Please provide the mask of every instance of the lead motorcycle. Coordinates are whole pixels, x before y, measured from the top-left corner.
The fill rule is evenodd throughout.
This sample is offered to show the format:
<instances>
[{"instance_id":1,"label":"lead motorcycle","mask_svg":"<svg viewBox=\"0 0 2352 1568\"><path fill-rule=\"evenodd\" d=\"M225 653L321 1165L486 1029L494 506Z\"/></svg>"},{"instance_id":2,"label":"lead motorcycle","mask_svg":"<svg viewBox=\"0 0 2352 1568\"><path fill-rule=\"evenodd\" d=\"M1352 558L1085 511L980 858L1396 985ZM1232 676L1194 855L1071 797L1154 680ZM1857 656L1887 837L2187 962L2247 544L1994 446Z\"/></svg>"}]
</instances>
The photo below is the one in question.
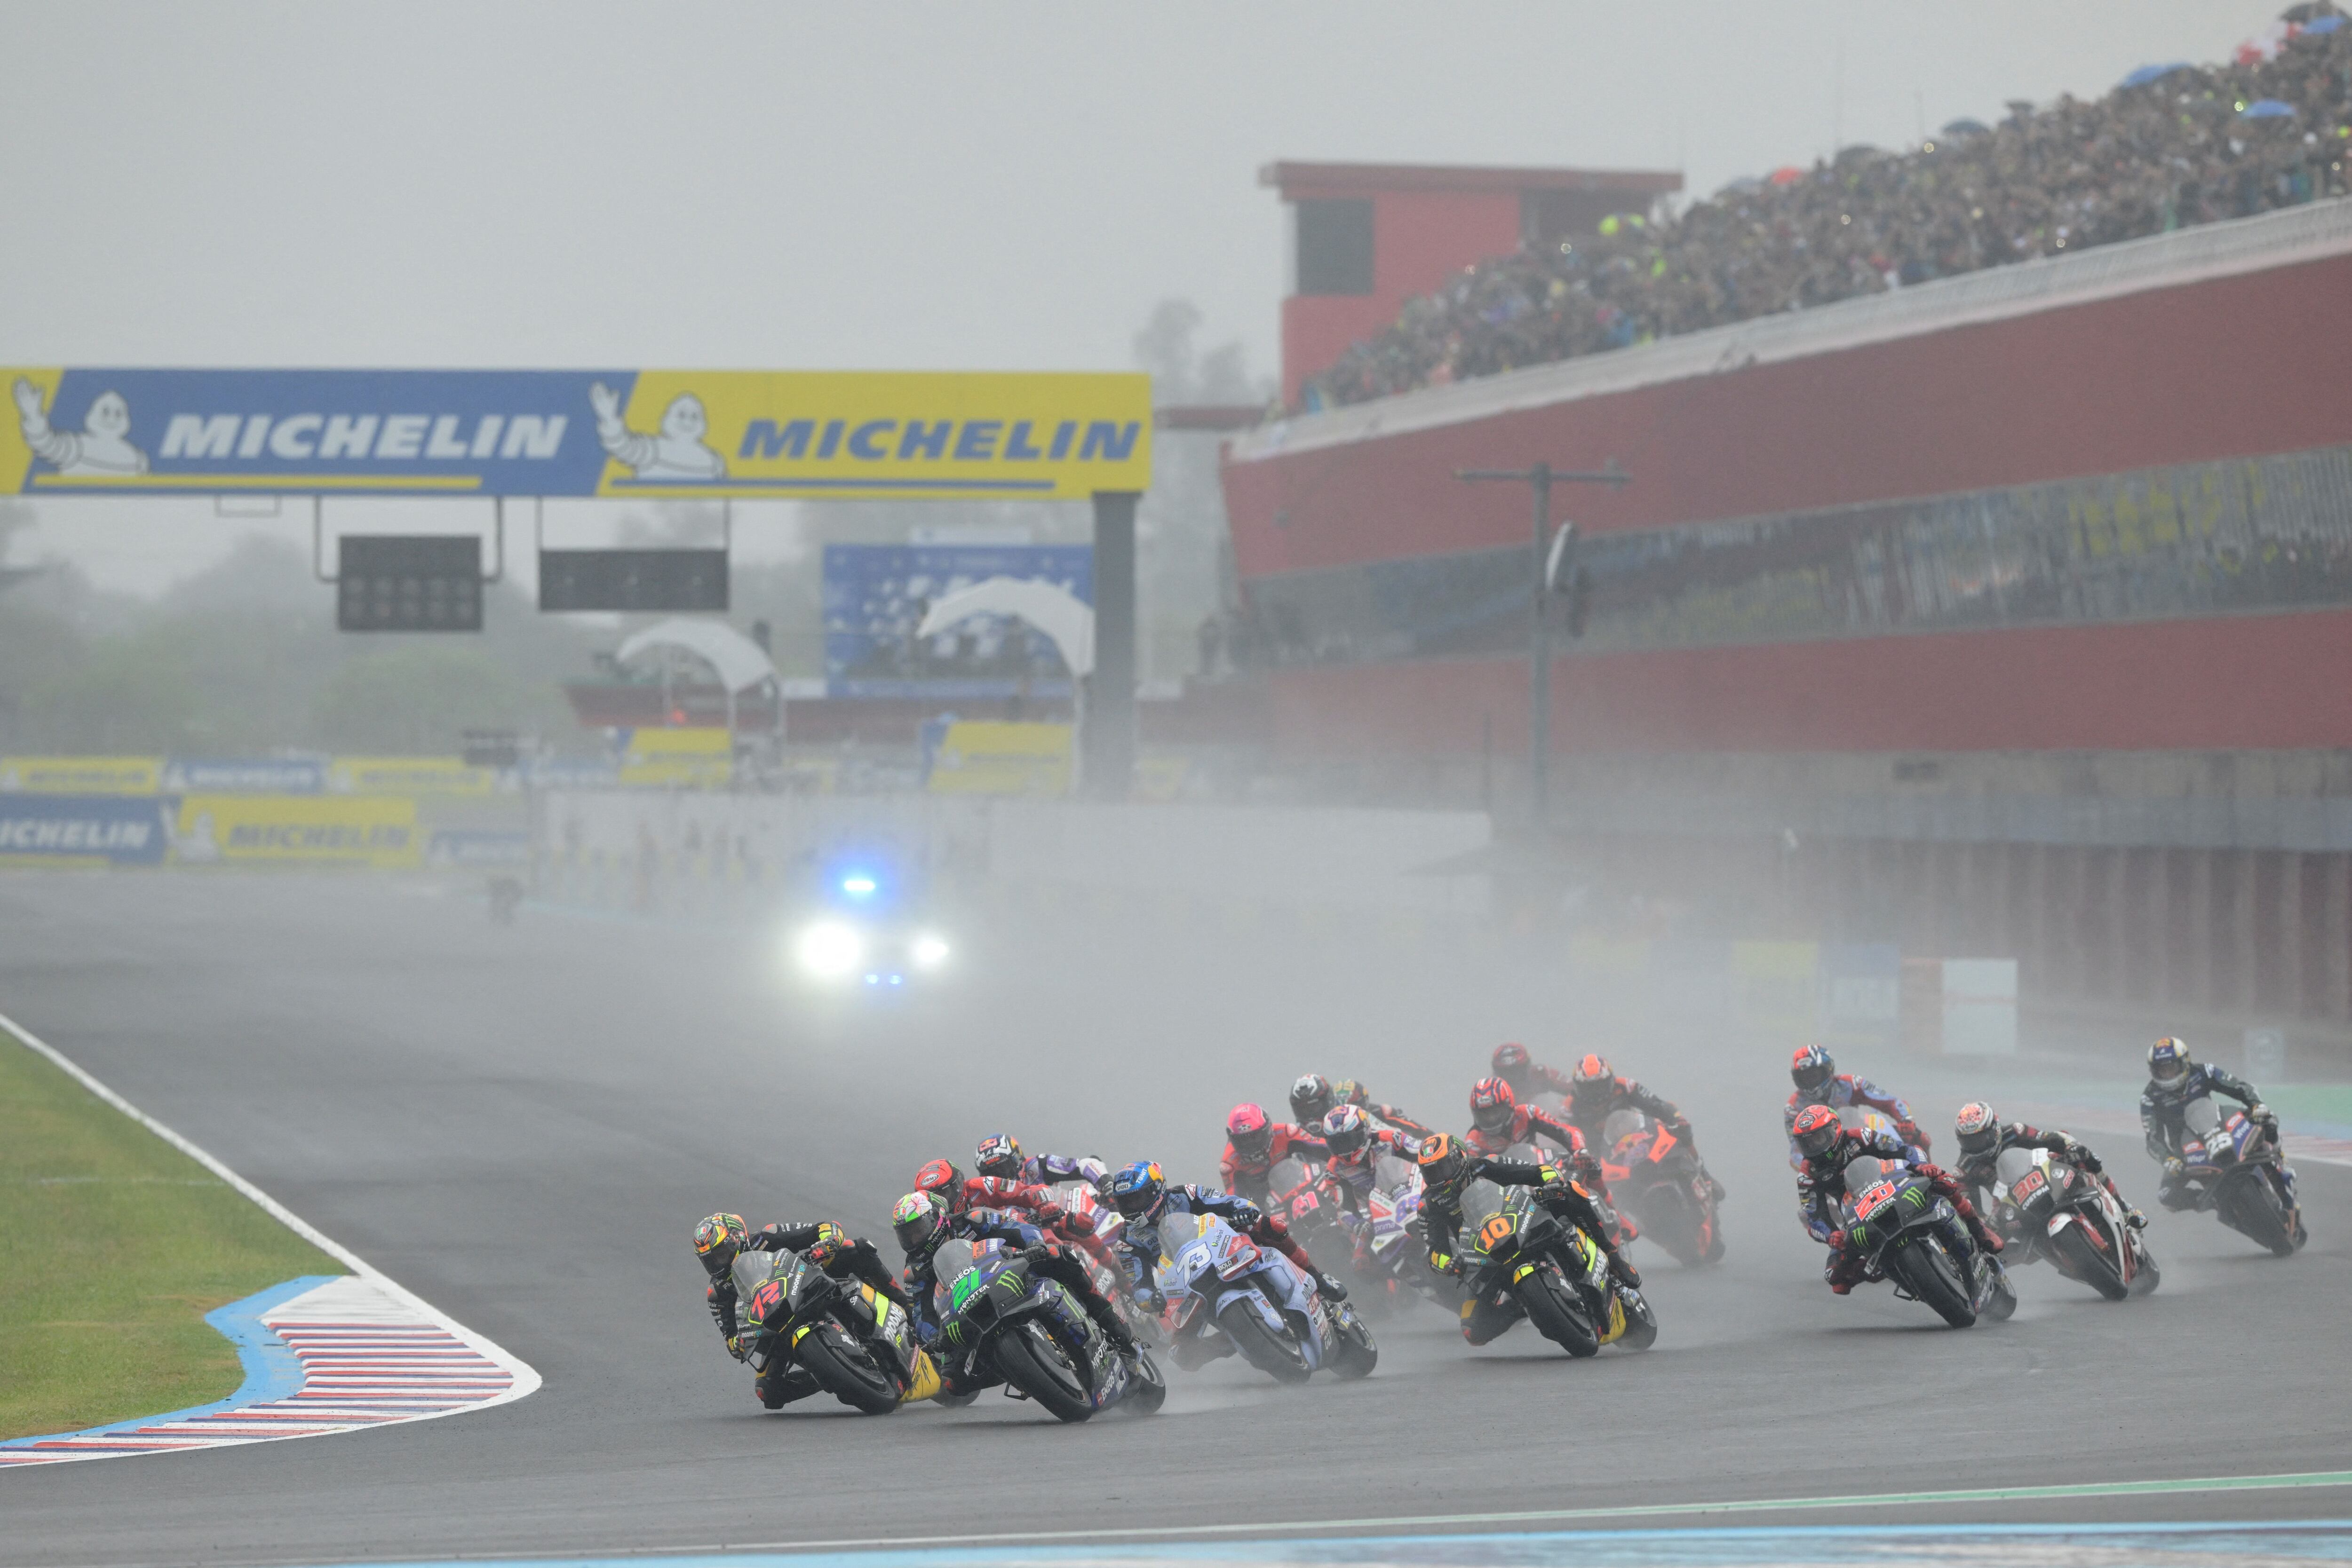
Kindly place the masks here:
<instances>
[{"instance_id":1,"label":"lead motorcycle","mask_svg":"<svg viewBox=\"0 0 2352 1568\"><path fill-rule=\"evenodd\" d=\"M2184 1124L2189 1134L2180 1156L2183 1176L2200 1186L2199 1208L2212 1210L2226 1225L2282 1257L2291 1255L2307 1239L2282 1178L2278 1124L2273 1117L2256 1119L2237 1109L2223 1120L2211 1099L2200 1096L2184 1106Z\"/></svg>"},{"instance_id":2,"label":"lead motorcycle","mask_svg":"<svg viewBox=\"0 0 2352 1568\"><path fill-rule=\"evenodd\" d=\"M1621 1344L1631 1351L1649 1348L1658 1334L1656 1318L1645 1297L1612 1278L1608 1257L1582 1223L1568 1223L1536 1200L1539 1188L1499 1186L1484 1180L1472 1182L1462 1197L1463 1270L1470 1301L1507 1296L1543 1336L1577 1358L1595 1355L1603 1345Z\"/></svg>"},{"instance_id":3,"label":"lead motorcycle","mask_svg":"<svg viewBox=\"0 0 2352 1568\"><path fill-rule=\"evenodd\" d=\"M1170 1211L1157 1222L1163 1252L1157 1271L1165 1296L1171 1339L1180 1347L1192 1336L1222 1333L1255 1366L1282 1383L1305 1383L1317 1370L1328 1370L1345 1380L1366 1376L1378 1364L1378 1345L1351 1305L1327 1301L1312 1280L1280 1254L1256 1246L1216 1215Z\"/></svg>"},{"instance_id":4,"label":"lead motorcycle","mask_svg":"<svg viewBox=\"0 0 2352 1568\"><path fill-rule=\"evenodd\" d=\"M2063 1274L2116 1301L2154 1291L2161 1277L2157 1261L2141 1233L2125 1223L2125 1210L2103 1183L2067 1160L2046 1152L2005 1148L1998 1157L1989 1218L2011 1247L2006 1264L2046 1260Z\"/></svg>"},{"instance_id":5,"label":"lead motorcycle","mask_svg":"<svg viewBox=\"0 0 2352 1568\"><path fill-rule=\"evenodd\" d=\"M1610 1151L1601 1157L1603 1176L1613 1197L1636 1218L1643 1238L1658 1244L1686 1267L1717 1261L1724 1255L1714 1185L1689 1143L1635 1110L1612 1113L1602 1129Z\"/></svg>"},{"instance_id":6,"label":"lead motorcycle","mask_svg":"<svg viewBox=\"0 0 2352 1568\"><path fill-rule=\"evenodd\" d=\"M999 1377L1014 1397L1032 1399L1064 1423L1080 1422L1121 1403L1145 1414L1156 1413L1166 1399L1166 1385L1148 1351L1139 1348L1131 1363L1117 1352L1096 1323L1059 1282L1033 1273L1028 1255L997 1242L954 1238L941 1244L936 1260L936 1303L942 1318L941 1340L960 1345L977 1381ZM947 1402L968 1403L975 1389Z\"/></svg>"},{"instance_id":7,"label":"lead motorcycle","mask_svg":"<svg viewBox=\"0 0 2352 1568\"><path fill-rule=\"evenodd\" d=\"M2016 1296L2007 1276L1974 1246L1955 1208L1923 1178L1899 1165L1888 1164L1872 1184L1855 1192L1844 1204L1847 1239L1868 1259L1864 1280L1891 1281L1898 1297L1926 1303L1956 1329L1971 1326L1982 1316L2003 1322L2016 1311Z\"/></svg>"},{"instance_id":8,"label":"lead motorcycle","mask_svg":"<svg viewBox=\"0 0 2352 1568\"><path fill-rule=\"evenodd\" d=\"M902 1402L934 1397L941 1388L936 1368L916 1341L908 1313L868 1284L835 1279L801 1252L740 1251L731 1267L748 1320L759 1329L745 1360L762 1379L762 1403L771 1410L822 1389L866 1415L894 1412Z\"/></svg>"}]
</instances>

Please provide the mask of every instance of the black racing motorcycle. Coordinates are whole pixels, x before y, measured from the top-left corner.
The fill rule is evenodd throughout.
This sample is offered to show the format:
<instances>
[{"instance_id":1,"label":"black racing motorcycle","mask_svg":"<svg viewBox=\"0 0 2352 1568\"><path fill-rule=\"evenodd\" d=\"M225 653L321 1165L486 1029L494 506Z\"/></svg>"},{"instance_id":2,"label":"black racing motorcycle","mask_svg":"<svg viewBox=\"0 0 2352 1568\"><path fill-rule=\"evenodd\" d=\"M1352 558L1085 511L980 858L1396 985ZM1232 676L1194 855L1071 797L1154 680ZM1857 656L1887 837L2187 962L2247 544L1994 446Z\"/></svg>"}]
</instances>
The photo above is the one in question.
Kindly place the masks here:
<instances>
[{"instance_id":1,"label":"black racing motorcycle","mask_svg":"<svg viewBox=\"0 0 2352 1568\"><path fill-rule=\"evenodd\" d=\"M906 1311L865 1282L836 1279L802 1252L742 1252L736 1259L740 1291L757 1332L747 1360L760 1378L762 1403L771 1410L822 1389L866 1415L890 1414L904 1401L932 1397L940 1388L935 1365L915 1342ZM765 1263L768 1272L747 1292L740 1291L740 1281Z\"/></svg>"},{"instance_id":2,"label":"black racing motorcycle","mask_svg":"<svg viewBox=\"0 0 2352 1568\"><path fill-rule=\"evenodd\" d=\"M934 1269L943 1301L941 1341L955 1345L981 1381L992 1373L1013 1396L1033 1400L1065 1423L1081 1422L1120 1403L1147 1415L1158 1412L1166 1398L1167 1385L1147 1350L1139 1349L1131 1361L1120 1355L1062 1283L1034 1273L1028 1255L993 1242L978 1245L955 1238L940 1245Z\"/></svg>"},{"instance_id":3,"label":"black racing motorcycle","mask_svg":"<svg viewBox=\"0 0 2352 1568\"><path fill-rule=\"evenodd\" d=\"M1658 1331L1654 1312L1643 1294L1612 1280L1608 1257L1582 1223L1567 1223L1538 1200L1538 1188L1473 1181L1461 1202L1465 1270L1472 1301L1507 1296L1544 1337L1576 1357L1591 1356L1608 1343L1639 1351L1654 1344Z\"/></svg>"},{"instance_id":4,"label":"black racing motorcycle","mask_svg":"<svg viewBox=\"0 0 2352 1568\"><path fill-rule=\"evenodd\" d=\"M1974 1246L1955 1208L1927 1181L1900 1166L1889 1165L1881 1177L1847 1202L1847 1238L1867 1259L1865 1279L1893 1282L1897 1296L1926 1303L1954 1328L1971 1327L1981 1315L2001 1322L2015 1312L2016 1296L2004 1272Z\"/></svg>"},{"instance_id":5,"label":"black racing motorcycle","mask_svg":"<svg viewBox=\"0 0 2352 1568\"><path fill-rule=\"evenodd\" d=\"M2184 1125L2189 1134L2181 1151L2182 1175L2200 1190L2199 1207L2211 1209L2226 1225L2282 1257L2293 1254L2306 1239L2297 1212L2288 1200L2281 1172L2283 1160L2276 1118L2234 1111L2224 1120L2210 1098L2200 1096L2184 1106Z\"/></svg>"}]
</instances>

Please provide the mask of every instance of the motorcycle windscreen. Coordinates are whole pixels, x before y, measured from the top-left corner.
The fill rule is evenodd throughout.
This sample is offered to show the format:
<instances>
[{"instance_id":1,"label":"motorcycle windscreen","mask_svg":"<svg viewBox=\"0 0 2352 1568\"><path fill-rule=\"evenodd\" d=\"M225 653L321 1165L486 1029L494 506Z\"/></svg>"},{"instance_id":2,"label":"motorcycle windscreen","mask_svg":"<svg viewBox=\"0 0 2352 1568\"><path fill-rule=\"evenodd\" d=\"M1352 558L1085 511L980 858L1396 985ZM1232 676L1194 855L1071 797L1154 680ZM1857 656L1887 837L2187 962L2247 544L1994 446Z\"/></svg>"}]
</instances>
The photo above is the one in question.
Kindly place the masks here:
<instances>
[{"instance_id":1,"label":"motorcycle windscreen","mask_svg":"<svg viewBox=\"0 0 2352 1568\"><path fill-rule=\"evenodd\" d=\"M2210 1137L2222 1124L2222 1117L2213 1100L2208 1096L2199 1096L2187 1102L2183 1108L2182 1122L2189 1134L2201 1140Z\"/></svg>"},{"instance_id":2,"label":"motorcycle windscreen","mask_svg":"<svg viewBox=\"0 0 2352 1568\"><path fill-rule=\"evenodd\" d=\"M1638 1110L1625 1106L1611 1113L1602 1125L1601 1146L1603 1150L1614 1151L1629 1138L1637 1137L1645 1131L1648 1124L1647 1118Z\"/></svg>"},{"instance_id":3,"label":"motorcycle windscreen","mask_svg":"<svg viewBox=\"0 0 2352 1568\"><path fill-rule=\"evenodd\" d=\"M1994 1168L1997 1182L2004 1192L2014 1186L2018 1180L2047 1160L2046 1151L2009 1147L2002 1150L1996 1157Z\"/></svg>"},{"instance_id":4,"label":"motorcycle windscreen","mask_svg":"<svg viewBox=\"0 0 2352 1568\"><path fill-rule=\"evenodd\" d=\"M793 1255L787 1252L754 1251L747 1249L739 1251L730 1266L730 1272L740 1300L747 1301L759 1286L787 1266Z\"/></svg>"},{"instance_id":5,"label":"motorcycle windscreen","mask_svg":"<svg viewBox=\"0 0 2352 1568\"><path fill-rule=\"evenodd\" d=\"M1376 1158L1374 1165L1374 1185L1382 1191L1392 1195L1403 1191L1417 1190L1420 1185L1420 1176L1417 1167L1391 1155L1382 1154Z\"/></svg>"}]
</instances>

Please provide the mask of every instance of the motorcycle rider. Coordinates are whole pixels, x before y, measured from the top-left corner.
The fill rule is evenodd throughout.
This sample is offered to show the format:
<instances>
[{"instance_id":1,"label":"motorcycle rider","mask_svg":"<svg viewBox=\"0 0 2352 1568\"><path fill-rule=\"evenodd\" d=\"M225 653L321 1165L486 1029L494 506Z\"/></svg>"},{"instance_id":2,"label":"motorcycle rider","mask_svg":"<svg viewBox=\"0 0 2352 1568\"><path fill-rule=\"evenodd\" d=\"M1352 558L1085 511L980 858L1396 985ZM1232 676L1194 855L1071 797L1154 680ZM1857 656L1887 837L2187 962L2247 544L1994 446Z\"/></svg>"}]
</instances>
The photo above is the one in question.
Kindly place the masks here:
<instances>
[{"instance_id":1,"label":"motorcycle rider","mask_svg":"<svg viewBox=\"0 0 2352 1568\"><path fill-rule=\"evenodd\" d=\"M968 1363L969 1346L960 1343L960 1325L950 1325L939 1311L936 1259L940 1245L951 1239L996 1243L1024 1255L1035 1276L1055 1281L1071 1294L1121 1357L1133 1361L1138 1344L1115 1305L1097 1289L1083 1263L1044 1231L1013 1211L979 1207L955 1211L937 1191L919 1190L904 1195L893 1210L894 1232L906 1254L905 1290L914 1301L910 1312L919 1336L938 1352L934 1358L949 1394L971 1393L979 1383Z\"/></svg>"},{"instance_id":2,"label":"motorcycle rider","mask_svg":"<svg viewBox=\"0 0 2352 1568\"><path fill-rule=\"evenodd\" d=\"M1417 1139L1428 1136L1433 1130L1404 1113L1399 1107L1371 1101L1364 1085L1354 1078L1344 1078L1333 1083L1334 1109L1339 1104L1352 1104L1365 1111L1368 1115Z\"/></svg>"},{"instance_id":3,"label":"motorcycle rider","mask_svg":"<svg viewBox=\"0 0 2352 1568\"><path fill-rule=\"evenodd\" d=\"M2195 1061L2184 1040L2168 1036L2150 1047L2147 1056L2150 1077L2139 1102L2146 1148L2164 1167L2157 1200L2170 1211L2192 1210L2201 1206L2204 1194L2187 1176L2182 1154L2189 1134L2185 1121L2186 1107L2191 1101L2221 1093L2243 1103L2249 1119L2267 1124L2274 1142L2278 1137L2277 1120L2252 1085L2212 1063ZM2276 1168L2288 1207L2294 1239L2299 1247L2308 1239L2297 1199L2295 1176L2285 1161L2282 1145Z\"/></svg>"},{"instance_id":4,"label":"motorcycle rider","mask_svg":"<svg viewBox=\"0 0 2352 1568\"><path fill-rule=\"evenodd\" d=\"M1224 1188L1263 1207L1271 1201L1270 1176L1274 1166L1287 1158L1328 1159L1330 1152L1318 1134L1297 1123L1270 1123L1262 1106L1251 1102L1234 1106L1226 1123L1228 1140L1220 1161Z\"/></svg>"},{"instance_id":5,"label":"motorcycle rider","mask_svg":"<svg viewBox=\"0 0 2352 1568\"><path fill-rule=\"evenodd\" d=\"M1617 1074L1606 1059L1594 1052L1581 1057L1570 1075L1565 1116L1596 1150L1601 1145L1609 1118L1621 1110L1637 1111L1688 1147L1696 1159L1694 1128L1675 1104L1637 1082ZM1700 1161L1700 1171L1718 1201L1726 1195L1723 1185Z\"/></svg>"},{"instance_id":6,"label":"motorcycle rider","mask_svg":"<svg viewBox=\"0 0 2352 1568\"><path fill-rule=\"evenodd\" d=\"M1491 1056L1491 1073L1509 1083L1517 1096L1531 1103L1536 1095L1549 1092L1569 1097L1574 1083L1570 1075L1549 1065L1534 1061L1525 1046L1517 1042L1506 1042L1496 1047Z\"/></svg>"},{"instance_id":7,"label":"motorcycle rider","mask_svg":"<svg viewBox=\"0 0 2352 1568\"><path fill-rule=\"evenodd\" d=\"M1537 1201L1569 1223L1582 1226L1607 1257L1612 1276L1627 1291L1638 1291L1642 1277L1612 1239L1608 1221L1591 1195L1556 1166L1496 1159L1475 1155L1448 1134L1437 1134L1422 1142L1416 1160L1423 1181L1422 1212L1432 1270L1459 1275L1461 1263L1453 1254L1462 1223L1461 1198L1472 1181L1483 1179L1503 1185L1538 1187ZM1461 1312L1464 1337L1473 1345L1490 1342L1517 1321L1518 1314L1507 1293L1499 1293L1464 1303Z\"/></svg>"},{"instance_id":8,"label":"motorcycle rider","mask_svg":"<svg viewBox=\"0 0 2352 1568\"><path fill-rule=\"evenodd\" d=\"M1473 1125L1463 1140L1470 1153L1489 1157L1503 1156L1517 1144L1533 1144L1539 1135L1559 1145L1573 1176L1594 1197L1611 1219L1614 1239L1622 1244L1638 1239L1639 1231L1632 1218L1618 1210L1609 1191L1599 1160L1576 1127L1538 1104L1519 1103L1508 1083L1498 1077L1488 1077L1475 1083L1470 1099Z\"/></svg>"},{"instance_id":9,"label":"motorcycle rider","mask_svg":"<svg viewBox=\"0 0 2352 1568\"><path fill-rule=\"evenodd\" d=\"M1915 1152L1916 1161L1924 1162L1931 1145L1927 1135L1913 1120L1904 1101L1856 1074L1838 1072L1831 1054L1819 1044L1808 1044L1793 1052L1790 1072L1795 1087L1784 1112L1784 1126L1790 1138L1790 1165L1801 1170L1805 1160L1795 1143L1794 1127L1800 1113L1809 1106L1821 1105L1834 1111L1854 1103L1881 1111L1894 1120L1896 1132Z\"/></svg>"},{"instance_id":10,"label":"motorcycle rider","mask_svg":"<svg viewBox=\"0 0 2352 1568\"><path fill-rule=\"evenodd\" d=\"M1793 1136L1803 1161L1797 1180L1801 1218L1809 1233L1830 1248L1823 1278L1834 1293L1845 1295L1865 1276L1869 1257L1850 1240L1840 1203L1848 1196L1846 1169L1854 1160L1867 1156L1885 1164L1906 1166L1950 1204L1972 1239L1999 1272L2002 1240L1984 1224L1958 1181L1943 1168L1916 1157L1916 1147L1893 1135L1846 1129L1829 1105L1814 1104L1803 1107L1795 1117Z\"/></svg>"},{"instance_id":11,"label":"motorcycle rider","mask_svg":"<svg viewBox=\"0 0 2352 1568\"><path fill-rule=\"evenodd\" d=\"M753 1231L740 1215L720 1212L699 1221L694 1234L695 1251L708 1276L705 1302L730 1355L740 1362L749 1358L760 1326L738 1322L739 1292L731 1268L740 1251L803 1253L835 1279L857 1279L910 1312L913 1305L874 1247L829 1221L773 1223ZM813 1377L795 1362L772 1363L755 1383L755 1391L765 1404L770 1395L769 1378L781 1375L784 1381L778 1405L818 1391Z\"/></svg>"},{"instance_id":12,"label":"motorcycle rider","mask_svg":"<svg viewBox=\"0 0 2352 1568\"><path fill-rule=\"evenodd\" d=\"M1054 1197L1047 1186L988 1176L965 1176L952 1162L940 1157L929 1162L916 1172L915 1189L940 1193L951 1213L960 1214L977 1207L1024 1212L1039 1228L1054 1231L1085 1248L1108 1268L1118 1267L1112 1252L1096 1237L1086 1217L1067 1211Z\"/></svg>"},{"instance_id":13,"label":"motorcycle rider","mask_svg":"<svg viewBox=\"0 0 2352 1568\"><path fill-rule=\"evenodd\" d=\"M1045 1154L1024 1157L1019 1141L1011 1134L998 1134L982 1140L977 1149L976 1168L980 1176L1021 1185L1049 1186L1072 1182L1097 1185L1109 1174L1106 1163L1097 1157Z\"/></svg>"},{"instance_id":14,"label":"motorcycle rider","mask_svg":"<svg viewBox=\"0 0 2352 1568\"><path fill-rule=\"evenodd\" d=\"M1956 1117L1956 1135L1960 1155L1956 1174L1971 1193L1990 1194L2000 1154L2010 1149L2041 1149L2058 1155L2097 1180L2125 1212L2126 1221L2134 1230L2145 1228L2146 1215L2123 1198L2095 1153L2064 1130L2042 1131L2023 1123L2003 1123L1988 1102L1978 1101L1963 1106ZM1989 1203L1979 1206L1990 1213Z\"/></svg>"},{"instance_id":15,"label":"motorcycle rider","mask_svg":"<svg viewBox=\"0 0 2352 1568\"><path fill-rule=\"evenodd\" d=\"M1164 1252L1157 1226L1170 1213L1214 1214L1252 1242L1276 1250L1308 1277L1330 1301L1345 1301L1348 1291L1336 1278L1319 1269L1292 1237L1283 1218L1267 1213L1247 1199L1209 1186L1167 1183L1161 1167L1154 1162L1135 1162L1117 1172L1107 1185L1107 1197L1125 1220L1116 1245L1135 1295L1155 1314L1165 1310L1165 1298L1157 1282L1157 1263ZM1196 1365L1197 1340L1189 1338L1175 1348L1180 1365ZM1202 1360L1234 1353L1229 1339ZM1205 1314L1195 1314L1193 1332L1205 1325Z\"/></svg>"},{"instance_id":16,"label":"motorcycle rider","mask_svg":"<svg viewBox=\"0 0 2352 1568\"><path fill-rule=\"evenodd\" d=\"M1338 1096L1330 1081L1318 1073L1307 1073L1296 1080L1290 1089L1288 1098L1296 1124L1306 1128L1318 1128L1324 1118L1338 1103Z\"/></svg>"}]
</instances>

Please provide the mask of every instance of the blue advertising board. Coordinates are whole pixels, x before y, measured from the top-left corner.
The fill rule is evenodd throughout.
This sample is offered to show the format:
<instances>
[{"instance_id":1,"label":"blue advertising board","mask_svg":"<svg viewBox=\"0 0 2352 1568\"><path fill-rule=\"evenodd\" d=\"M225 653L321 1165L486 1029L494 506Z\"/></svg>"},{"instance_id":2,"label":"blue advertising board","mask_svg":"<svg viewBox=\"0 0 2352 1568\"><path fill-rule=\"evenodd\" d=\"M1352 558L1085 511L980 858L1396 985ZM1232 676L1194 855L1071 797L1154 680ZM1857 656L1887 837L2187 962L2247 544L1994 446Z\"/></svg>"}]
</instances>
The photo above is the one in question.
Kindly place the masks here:
<instances>
[{"instance_id":1,"label":"blue advertising board","mask_svg":"<svg viewBox=\"0 0 2352 1568\"><path fill-rule=\"evenodd\" d=\"M828 545L823 554L823 600L827 694L831 697L982 700L1021 696L1066 701L1073 692L1069 669L1047 635L1012 617L976 616L929 639L915 633L933 601L995 576L1048 581L1090 605L1093 587L1092 551L1089 546L894 546Z\"/></svg>"},{"instance_id":2,"label":"blue advertising board","mask_svg":"<svg viewBox=\"0 0 2352 1568\"><path fill-rule=\"evenodd\" d=\"M324 759L291 758L169 758L162 776L162 791L173 794L319 794L325 790L327 768Z\"/></svg>"},{"instance_id":3,"label":"blue advertising board","mask_svg":"<svg viewBox=\"0 0 2352 1568\"><path fill-rule=\"evenodd\" d=\"M99 861L128 864L161 864L169 846L168 824L177 801L152 796L0 794L0 859L20 857Z\"/></svg>"}]
</instances>

